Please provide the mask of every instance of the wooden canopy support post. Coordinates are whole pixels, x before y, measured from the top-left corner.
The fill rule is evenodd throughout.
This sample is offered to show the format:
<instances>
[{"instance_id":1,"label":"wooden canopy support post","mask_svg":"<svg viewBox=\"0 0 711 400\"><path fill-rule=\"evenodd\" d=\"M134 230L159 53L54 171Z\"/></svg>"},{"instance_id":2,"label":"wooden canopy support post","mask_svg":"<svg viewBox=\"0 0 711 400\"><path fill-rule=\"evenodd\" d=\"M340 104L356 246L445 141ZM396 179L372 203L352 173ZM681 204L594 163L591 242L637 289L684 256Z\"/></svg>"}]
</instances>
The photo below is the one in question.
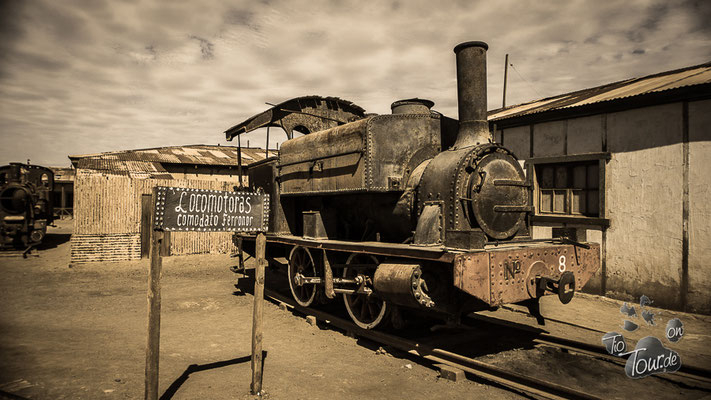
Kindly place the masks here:
<instances>
[{"instance_id":1,"label":"wooden canopy support post","mask_svg":"<svg viewBox=\"0 0 711 400\"><path fill-rule=\"evenodd\" d=\"M267 262L265 258L266 242L266 237L264 231L257 234L256 243L256 259L254 301L253 321L252 342L252 355L251 364L252 372L251 393L254 395L259 395L262 389L263 354L262 351L262 329L264 294L264 283L265 269Z\"/></svg>"},{"instance_id":2,"label":"wooden canopy support post","mask_svg":"<svg viewBox=\"0 0 711 400\"><path fill-rule=\"evenodd\" d=\"M241 142L240 135L238 135L238 166L239 184L239 188L242 189L243 187L243 174L242 161L241 146Z\"/></svg>"},{"instance_id":3,"label":"wooden canopy support post","mask_svg":"<svg viewBox=\"0 0 711 400\"><path fill-rule=\"evenodd\" d=\"M269 138L270 128L271 127L267 126L266 139L266 143L265 158L269 158Z\"/></svg>"}]
</instances>

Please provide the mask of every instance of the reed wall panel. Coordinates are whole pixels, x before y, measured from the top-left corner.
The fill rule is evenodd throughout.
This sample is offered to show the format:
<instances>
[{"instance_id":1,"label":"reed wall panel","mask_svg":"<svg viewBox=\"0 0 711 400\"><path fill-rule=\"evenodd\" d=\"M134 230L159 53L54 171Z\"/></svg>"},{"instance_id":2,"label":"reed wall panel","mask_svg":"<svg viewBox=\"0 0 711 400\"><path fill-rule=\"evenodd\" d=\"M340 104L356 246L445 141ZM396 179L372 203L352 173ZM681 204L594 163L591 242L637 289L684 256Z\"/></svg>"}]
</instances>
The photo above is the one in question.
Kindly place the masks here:
<instances>
[{"instance_id":1,"label":"reed wall panel","mask_svg":"<svg viewBox=\"0 0 711 400\"><path fill-rule=\"evenodd\" d=\"M231 190L236 183L194 179L136 179L124 174L113 174L78 168L75 181L74 211L74 235L77 239L72 238L72 262L83 262L87 260L104 261L99 254L103 254L112 259L140 259L140 252L141 195L151 193L155 186L164 186L216 190ZM170 255L210 253L229 253L235 250L230 232L171 232ZM112 244L111 238L117 239Z\"/></svg>"},{"instance_id":2,"label":"reed wall panel","mask_svg":"<svg viewBox=\"0 0 711 400\"><path fill-rule=\"evenodd\" d=\"M129 260L140 259L140 235L135 234L81 235L73 234L71 240L71 263L75 264L93 262L107 262Z\"/></svg>"}]
</instances>

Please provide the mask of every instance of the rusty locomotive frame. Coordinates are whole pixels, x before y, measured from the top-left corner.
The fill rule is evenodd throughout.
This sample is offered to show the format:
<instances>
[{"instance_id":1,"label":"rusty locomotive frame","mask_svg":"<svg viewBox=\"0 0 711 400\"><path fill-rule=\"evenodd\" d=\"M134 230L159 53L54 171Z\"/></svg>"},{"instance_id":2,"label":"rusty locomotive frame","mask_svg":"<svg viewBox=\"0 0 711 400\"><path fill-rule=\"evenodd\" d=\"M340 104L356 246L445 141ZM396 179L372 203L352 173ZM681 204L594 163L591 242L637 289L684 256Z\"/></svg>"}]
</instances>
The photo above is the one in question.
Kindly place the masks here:
<instances>
[{"instance_id":1,"label":"rusty locomotive frame","mask_svg":"<svg viewBox=\"0 0 711 400\"><path fill-rule=\"evenodd\" d=\"M47 225L52 223L54 219L53 198L54 174L52 170L41 166L18 163L11 163L0 167L0 248L4 249L9 248L24 249L26 254L31 248L41 243L46 235Z\"/></svg>"},{"instance_id":2,"label":"rusty locomotive frame","mask_svg":"<svg viewBox=\"0 0 711 400\"><path fill-rule=\"evenodd\" d=\"M576 290L583 287L600 266L599 245L565 239L533 240L530 232L531 184L513 153L493 141L486 116L486 42L465 42L453 48L456 55L459 121L432 110L432 101L416 98L393 102L391 115L366 114L362 108L339 98L307 96L286 101L225 131L228 140L261 127L272 127L281 127L288 135L277 156L249 166L249 184L253 190L263 190L273 198L267 235L269 265L285 267L294 300L304 306L341 297L354 323L367 330L389 322L400 326L405 314L426 312L455 322L463 313L496 307L509 303L523 304L542 323L537 301L546 294L556 294L564 304L570 301ZM254 252L254 235L235 234L240 251ZM294 131L304 135L295 138Z\"/></svg>"}]
</instances>

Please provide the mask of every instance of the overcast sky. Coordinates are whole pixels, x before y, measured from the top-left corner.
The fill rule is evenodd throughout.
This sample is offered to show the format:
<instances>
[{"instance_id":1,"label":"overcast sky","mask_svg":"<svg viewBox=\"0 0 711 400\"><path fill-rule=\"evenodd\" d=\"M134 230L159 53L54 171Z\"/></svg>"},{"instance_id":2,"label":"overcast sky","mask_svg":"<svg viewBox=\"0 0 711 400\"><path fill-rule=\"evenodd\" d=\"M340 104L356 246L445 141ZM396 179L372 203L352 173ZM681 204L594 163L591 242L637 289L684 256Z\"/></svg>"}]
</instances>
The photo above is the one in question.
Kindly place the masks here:
<instances>
[{"instance_id":1,"label":"overcast sky","mask_svg":"<svg viewBox=\"0 0 711 400\"><path fill-rule=\"evenodd\" d=\"M488 42L488 109L501 107L504 55L510 53L508 104L514 104L625 79L711 61L711 1L637 1L633 0L557 1L365 1L208 1L0 0L0 165L13 161L55 166L68 166L67 155L184 144L227 144L222 131L275 103L301 95L337 96L354 102L370 112L388 113L392 100L415 97L433 99L436 110L457 117L454 46L462 41L479 40ZM263 144L262 133L247 135L251 145Z\"/></svg>"}]
</instances>

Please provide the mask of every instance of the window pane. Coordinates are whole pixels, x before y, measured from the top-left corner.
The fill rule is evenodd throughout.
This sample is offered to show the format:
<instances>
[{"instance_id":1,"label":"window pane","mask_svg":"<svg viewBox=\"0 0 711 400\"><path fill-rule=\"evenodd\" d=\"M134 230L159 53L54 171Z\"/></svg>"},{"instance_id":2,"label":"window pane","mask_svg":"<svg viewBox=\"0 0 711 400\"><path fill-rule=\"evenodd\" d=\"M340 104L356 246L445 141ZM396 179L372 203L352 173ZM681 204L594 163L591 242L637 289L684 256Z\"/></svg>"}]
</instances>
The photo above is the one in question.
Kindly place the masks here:
<instances>
[{"instance_id":1,"label":"window pane","mask_svg":"<svg viewBox=\"0 0 711 400\"><path fill-rule=\"evenodd\" d=\"M554 192L553 211L555 213L565 213L566 211L565 203L565 198L566 190L555 190Z\"/></svg>"},{"instance_id":2,"label":"window pane","mask_svg":"<svg viewBox=\"0 0 711 400\"><path fill-rule=\"evenodd\" d=\"M587 188L592 189L599 189L599 166L597 162L593 165L588 165L587 170Z\"/></svg>"},{"instance_id":3,"label":"window pane","mask_svg":"<svg viewBox=\"0 0 711 400\"><path fill-rule=\"evenodd\" d=\"M573 188L582 189L586 187L586 177L587 165L578 165L573 168Z\"/></svg>"},{"instance_id":4,"label":"window pane","mask_svg":"<svg viewBox=\"0 0 711 400\"><path fill-rule=\"evenodd\" d=\"M599 190L588 190L587 193L587 215L596 217L599 216Z\"/></svg>"},{"instance_id":5,"label":"window pane","mask_svg":"<svg viewBox=\"0 0 711 400\"><path fill-rule=\"evenodd\" d=\"M583 190L572 190L572 197L571 201L572 211L573 214L584 214L586 211L586 192Z\"/></svg>"},{"instance_id":6,"label":"window pane","mask_svg":"<svg viewBox=\"0 0 711 400\"><path fill-rule=\"evenodd\" d=\"M539 184L541 188L553 188L554 176L554 168L549 166L542 166L540 172Z\"/></svg>"},{"instance_id":7,"label":"window pane","mask_svg":"<svg viewBox=\"0 0 711 400\"><path fill-rule=\"evenodd\" d=\"M556 166L555 183L555 187L558 188L567 188L568 186L568 167L566 166L558 166L557 168Z\"/></svg>"},{"instance_id":8,"label":"window pane","mask_svg":"<svg viewBox=\"0 0 711 400\"><path fill-rule=\"evenodd\" d=\"M553 192L552 190L541 190L540 212L547 213L548 213L552 212Z\"/></svg>"}]
</instances>

